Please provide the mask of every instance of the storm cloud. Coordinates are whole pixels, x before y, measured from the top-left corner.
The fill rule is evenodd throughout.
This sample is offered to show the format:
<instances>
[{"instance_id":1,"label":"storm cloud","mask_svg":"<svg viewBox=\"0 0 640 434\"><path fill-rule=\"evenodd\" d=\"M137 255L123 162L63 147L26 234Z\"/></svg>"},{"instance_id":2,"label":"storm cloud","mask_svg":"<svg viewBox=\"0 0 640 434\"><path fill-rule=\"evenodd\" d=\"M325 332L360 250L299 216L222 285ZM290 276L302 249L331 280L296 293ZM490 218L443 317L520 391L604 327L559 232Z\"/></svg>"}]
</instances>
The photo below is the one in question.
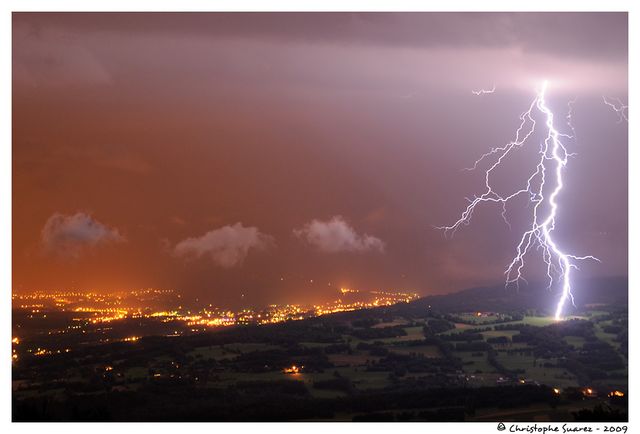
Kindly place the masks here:
<instances>
[{"instance_id":1,"label":"storm cloud","mask_svg":"<svg viewBox=\"0 0 640 434\"><path fill-rule=\"evenodd\" d=\"M359 236L356 232L341 216L335 216L327 221L313 220L300 229L296 229L293 231L296 236L307 241L311 245L316 247L319 251L327 253L346 252L362 252L371 251L384 252L385 245L383 241L373 236L365 234Z\"/></svg>"},{"instance_id":2,"label":"storm cloud","mask_svg":"<svg viewBox=\"0 0 640 434\"><path fill-rule=\"evenodd\" d=\"M117 229L108 227L82 211L72 215L65 215L58 213L53 214L46 222L41 233L43 246L46 252L62 256L78 257L86 248L109 243L123 242L126 239L121 235Z\"/></svg>"},{"instance_id":3,"label":"storm cloud","mask_svg":"<svg viewBox=\"0 0 640 434\"><path fill-rule=\"evenodd\" d=\"M260 232L257 227L244 227L240 221L233 225L229 225L216 229L210 231L199 237L191 237L179 242L174 249L174 253L176 256L200 258L205 255L209 255L211 259L215 264L224 268L230 268L242 264L251 249L259 250L263 250L273 244L273 238Z\"/></svg>"}]
</instances>

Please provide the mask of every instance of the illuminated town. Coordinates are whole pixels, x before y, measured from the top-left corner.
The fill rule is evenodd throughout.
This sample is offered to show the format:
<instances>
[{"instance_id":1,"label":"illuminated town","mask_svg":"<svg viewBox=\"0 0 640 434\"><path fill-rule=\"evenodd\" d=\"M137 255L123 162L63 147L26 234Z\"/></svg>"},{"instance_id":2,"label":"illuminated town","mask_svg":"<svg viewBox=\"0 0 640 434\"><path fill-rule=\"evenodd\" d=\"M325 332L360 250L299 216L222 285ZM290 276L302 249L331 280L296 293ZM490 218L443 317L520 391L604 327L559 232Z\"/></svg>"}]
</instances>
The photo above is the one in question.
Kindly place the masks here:
<instances>
[{"instance_id":1,"label":"illuminated town","mask_svg":"<svg viewBox=\"0 0 640 434\"><path fill-rule=\"evenodd\" d=\"M213 328L254 324L261 325L300 320L319 316L410 302L418 298L418 294L404 291L399 292L378 290L367 292L341 287L337 299L331 302L311 305L297 304L271 304L264 308L243 308L235 310L221 308L210 305L197 309L187 308L182 305L182 296L174 291L166 289L147 289L105 294L94 292L60 291L45 292L41 291L12 295L13 307L23 321L41 321L53 315L63 315L66 319L64 327L48 329L37 334L53 336L87 334L87 342L103 343L116 341L134 342L144 335L160 334L173 336L202 332ZM34 330L27 324L15 322L14 329L12 361L17 362L22 351L37 356L43 356L72 351L67 347L43 348L39 346L25 347L24 342ZM158 328L145 327L149 331L131 334L140 321L151 321L162 324L159 334ZM117 323L126 324L126 336L116 333L113 326ZM348 300L357 295L359 300ZM90 335L97 336L92 341ZM22 328L26 333L19 334Z\"/></svg>"}]
</instances>

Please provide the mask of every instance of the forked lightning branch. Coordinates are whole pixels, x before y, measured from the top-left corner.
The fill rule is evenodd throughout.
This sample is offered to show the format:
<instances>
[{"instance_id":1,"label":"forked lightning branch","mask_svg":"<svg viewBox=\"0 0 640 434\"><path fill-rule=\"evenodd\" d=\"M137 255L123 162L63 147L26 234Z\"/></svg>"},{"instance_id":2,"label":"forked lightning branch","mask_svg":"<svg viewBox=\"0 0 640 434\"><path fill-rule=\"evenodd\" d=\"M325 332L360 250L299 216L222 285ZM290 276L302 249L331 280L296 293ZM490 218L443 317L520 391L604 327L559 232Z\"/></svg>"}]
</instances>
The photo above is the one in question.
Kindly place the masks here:
<instances>
[{"instance_id":1,"label":"forked lightning branch","mask_svg":"<svg viewBox=\"0 0 640 434\"><path fill-rule=\"evenodd\" d=\"M475 170L484 165L489 165L484 174L484 193L471 199L458 220L450 226L439 227L448 235L452 235L462 226L468 225L477 207L487 204L498 205L501 209L501 215L506 224L510 226L507 217L507 204L517 198L526 198L529 202L527 223L516 247L515 255L506 268L506 285L514 284L518 286L521 281L525 281L524 272L527 264L525 260L529 254L539 254L545 263L549 289L559 284L560 294L555 311L555 319L560 320L567 302L574 303L571 284L572 271L578 269L577 262L588 259L599 261L592 255L578 256L568 253L557 242L553 235L556 228L556 217L560 207L559 196L564 186L563 174L571 155L562 140L574 138L573 136L559 132L554 125L554 115L545 100L547 85L545 81L526 111L520 115L521 121L513 140L504 146L494 148L480 157L469 170ZM533 138L537 128L543 128L544 138L541 142L535 158L536 165L524 183L506 195L498 193L492 183L492 176L497 169L507 163L510 154L525 146L535 146ZM536 121L535 111L544 121Z\"/></svg>"}]
</instances>

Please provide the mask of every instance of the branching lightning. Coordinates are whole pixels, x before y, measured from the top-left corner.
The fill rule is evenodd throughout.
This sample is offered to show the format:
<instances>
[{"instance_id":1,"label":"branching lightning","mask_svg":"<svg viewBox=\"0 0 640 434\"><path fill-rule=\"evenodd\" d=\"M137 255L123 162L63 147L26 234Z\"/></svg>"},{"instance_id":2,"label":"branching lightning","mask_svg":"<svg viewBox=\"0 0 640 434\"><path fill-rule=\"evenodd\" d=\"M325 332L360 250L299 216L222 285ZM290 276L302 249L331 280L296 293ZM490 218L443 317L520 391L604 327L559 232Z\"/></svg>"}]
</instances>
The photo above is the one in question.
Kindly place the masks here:
<instances>
[{"instance_id":1,"label":"branching lightning","mask_svg":"<svg viewBox=\"0 0 640 434\"><path fill-rule=\"evenodd\" d=\"M574 302L571 284L571 271L578 268L576 262L588 259L600 261L592 256L577 256L563 252L553 237L558 209L558 197L564 186L563 171L569 159L573 154L569 153L562 140L573 136L561 133L554 127L554 115L545 102L547 83L545 81L526 111L520 115L521 122L516 132L514 140L501 147L496 147L481 156L468 170L474 170L486 161L491 160L489 167L485 172L485 190L483 194L468 200L469 204L454 225L438 227L451 236L462 226L468 225L477 207L485 203L501 205L501 215L506 224L511 227L507 219L507 203L519 197L526 197L532 205L529 222L517 245L515 256L506 269L506 285L514 284L518 286L521 281L527 282L523 275L525 264L525 256L534 250L540 252L545 265L550 289L557 279L561 284L561 294L555 312L555 319L560 320L567 300ZM545 120L546 136L540 145L537 155L537 164L523 186L507 195L497 193L491 183L491 175L513 151L525 146L536 130L537 123L534 117L535 109ZM571 102L570 113L567 119L571 121Z\"/></svg>"},{"instance_id":2,"label":"branching lightning","mask_svg":"<svg viewBox=\"0 0 640 434\"><path fill-rule=\"evenodd\" d=\"M575 129L573 125L573 117L574 105L576 101L576 97L568 102L568 112L566 117L566 121L567 125L571 128L572 133L571 137L574 139L575 142L576 138L576 133Z\"/></svg>"},{"instance_id":3,"label":"branching lightning","mask_svg":"<svg viewBox=\"0 0 640 434\"><path fill-rule=\"evenodd\" d=\"M491 94L495 92L496 88L495 83L492 88L493 89L486 89L472 90L472 93L477 96L484 94Z\"/></svg>"},{"instance_id":4,"label":"branching lightning","mask_svg":"<svg viewBox=\"0 0 640 434\"><path fill-rule=\"evenodd\" d=\"M621 123L624 120L628 122L628 105L624 105L621 100L617 98L607 97L603 96L603 100L605 104L615 111L619 118L617 123Z\"/></svg>"}]
</instances>

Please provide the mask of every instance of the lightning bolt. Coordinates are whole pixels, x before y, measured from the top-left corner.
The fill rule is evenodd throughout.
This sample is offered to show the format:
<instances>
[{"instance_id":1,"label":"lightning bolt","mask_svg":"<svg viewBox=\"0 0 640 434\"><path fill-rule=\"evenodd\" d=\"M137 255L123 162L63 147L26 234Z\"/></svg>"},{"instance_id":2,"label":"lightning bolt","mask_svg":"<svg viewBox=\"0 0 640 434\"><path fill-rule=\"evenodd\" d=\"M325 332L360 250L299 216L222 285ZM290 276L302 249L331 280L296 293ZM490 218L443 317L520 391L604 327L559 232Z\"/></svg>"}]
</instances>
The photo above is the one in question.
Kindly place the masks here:
<instances>
[{"instance_id":1,"label":"lightning bolt","mask_svg":"<svg viewBox=\"0 0 640 434\"><path fill-rule=\"evenodd\" d=\"M628 122L628 105L624 105L620 99L609 97L607 100L607 97L603 96L603 100L606 105L616 112L619 118L617 123L620 123L624 120Z\"/></svg>"},{"instance_id":2,"label":"lightning bolt","mask_svg":"<svg viewBox=\"0 0 640 434\"><path fill-rule=\"evenodd\" d=\"M571 136L575 141L576 139L576 133L575 129L573 125L573 121L574 103L575 105L577 99L575 98L568 102L568 112L566 116L566 122L567 124L570 128L572 132L572 136Z\"/></svg>"},{"instance_id":3,"label":"lightning bolt","mask_svg":"<svg viewBox=\"0 0 640 434\"><path fill-rule=\"evenodd\" d=\"M546 266L549 290L557 278L561 283L561 294L555 312L555 319L560 321L567 299L574 303L571 284L571 270L578 269L576 262L588 259L600 261L592 256L577 256L563 252L553 237L559 204L558 197L564 186L563 171L569 159L573 154L569 153L562 140L573 136L561 133L554 127L554 115L547 105L545 97L548 82L545 81L526 111L520 115L520 124L516 131L514 139L504 146L493 148L478 159L468 170L474 170L487 159L492 161L485 173L485 192L468 200L469 204L454 225L437 227L452 237L460 227L468 225L477 207L487 203L500 205L502 210L501 215L506 224L511 227L507 219L507 203L519 197L526 197L532 205L527 227L517 244L515 256L506 268L506 286L514 284L518 287L520 281L526 281L523 276L526 255L534 249L539 252ZM544 118L545 138L540 145L537 155L537 164L523 186L507 195L496 193L491 183L491 176L495 169L499 167L511 153L525 146L535 131L538 123L534 117L535 110Z\"/></svg>"},{"instance_id":4,"label":"lightning bolt","mask_svg":"<svg viewBox=\"0 0 640 434\"><path fill-rule=\"evenodd\" d=\"M472 90L472 93L477 96L484 94L491 94L495 92L496 88L495 83L492 88L492 89L487 90L483 89L476 90Z\"/></svg>"}]
</instances>

